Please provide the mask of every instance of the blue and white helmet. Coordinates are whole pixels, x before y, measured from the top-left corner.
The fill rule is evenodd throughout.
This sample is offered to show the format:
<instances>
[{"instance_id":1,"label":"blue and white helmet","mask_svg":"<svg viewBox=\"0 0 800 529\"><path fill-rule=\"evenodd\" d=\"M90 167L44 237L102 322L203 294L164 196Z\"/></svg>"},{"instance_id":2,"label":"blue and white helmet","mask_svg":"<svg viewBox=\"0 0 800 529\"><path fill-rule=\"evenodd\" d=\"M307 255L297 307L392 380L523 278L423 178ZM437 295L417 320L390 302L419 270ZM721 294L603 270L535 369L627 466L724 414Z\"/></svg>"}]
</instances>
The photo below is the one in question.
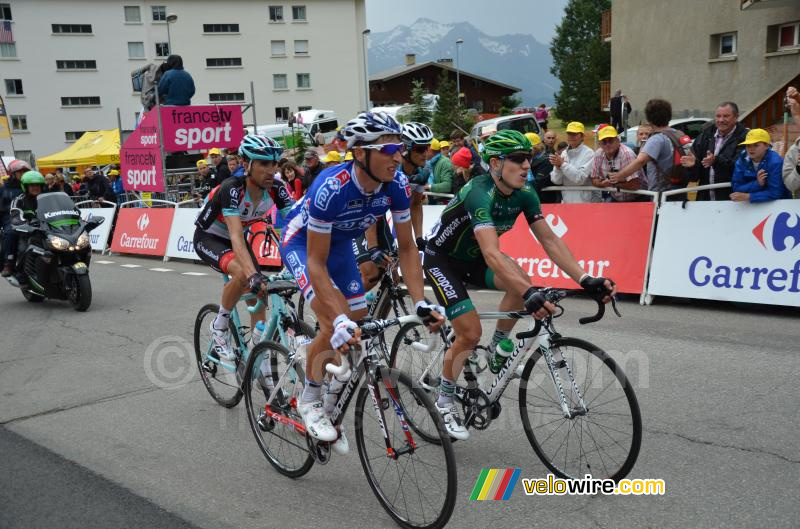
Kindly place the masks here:
<instances>
[{"instance_id":1,"label":"blue and white helmet","mask_svg":"<svg viewBox=\"0 0 800 529\"><path fill-rule=\"evenodd\" d=\"M282 155L283 149L279 143L271 138L252 134L248 134L243 138L239 147L238 152L241 156L251 160L255 159L269 161L279 161Z\"/></svg>"},{"instance_id":2,"label":"blue and white helmet","mask_svg":"<svg viewBox=\"0 0 800 529\"><path fill-rule=\"evenodd\" d=\"M394 135L401 136L402 132L400 124L389 114L382 112L367 112L359 114L356 118L349 121L342 130L342 135L347 142L347 147L352 148L357 142L368 143L372 143L382 136L387 135Z\"/></svg>"},{"instance_id":3,"label":"blue and white helmet","mask_svg":"<svg viewBox=\"0 0 800 529\"><path fill-rule=\"evenodd\" d=\"M415 122L408 122L402 125L402 141L409 149L416 145L429 145L432 141L434 137L433 133L429 126L423 123Z\"/></svg>"}]
</instances>

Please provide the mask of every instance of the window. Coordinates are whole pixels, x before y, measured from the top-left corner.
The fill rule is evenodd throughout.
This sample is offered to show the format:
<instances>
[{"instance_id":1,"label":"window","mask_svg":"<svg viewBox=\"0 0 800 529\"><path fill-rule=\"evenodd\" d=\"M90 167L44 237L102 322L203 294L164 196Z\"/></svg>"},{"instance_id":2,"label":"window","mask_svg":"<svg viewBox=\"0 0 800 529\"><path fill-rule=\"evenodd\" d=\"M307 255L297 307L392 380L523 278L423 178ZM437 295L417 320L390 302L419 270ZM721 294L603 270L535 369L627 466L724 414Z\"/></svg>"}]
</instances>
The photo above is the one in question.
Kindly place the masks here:
<instances>
[{"instance_id":1,"label":"window","mask_svg":"<svg viewBox=\"0 0 800 529\"><path fill-rule=\"evenodd\" d=\"M65 131L65 141L70 142L74 142L78 140L85 132L86 131Z\"/></svg>"},{"instance_id":2,"label":"window","mask_svg":"<svg viewBox=\"0 0 800 529\"><path fill-rule=\"evenodd\" d=\"M26 115L10 115L11 122L11 126L12 130L17 131L28 131L27 119Z\"/></svg>"},{"instance_id":3,"label":"window","mask_svg":"<svg viewBox=\"0 0 800 529\"><path fill-rule=\"evenodd\" d=\"M799 39L800 27L800 23L789 24L780 26L778 37L778 49L781 50L795 48L800 45Z\"/></svg>"},{"instance_id":4,"label":"window","mask_svg":"<svg viewBox=\"0 0 800 529\"><path fill-rule=\"evenodd\" d=\"M92 26L89 24L52 24L52 34L92 34Z\"/></svg>"},{"instance_id":5,"label":"window","mask_svg":"<svg viewBox=\"0 0 800 529\"><path fill-rule=\"evenodd\" d=\"M100 96L81 96L79 97L61 97L61 103L62 107L70 107L93 106L100 106Z\"/></svg>"},{"instance_id":6,"label":"window","mask_svg":"<svg viewBox=\"0 0 800 529\"><path fill-rule=\"evenodd\" d=\"M15 43L0 43L0 58L16 58L17 56L16 47Z\"/></svg>"},{"instance_id":7,"label":"window","mask_svg":"<svg viewBox=\"0 0 800 529\"><path fill-rule=\"evenodd\" d=\"M283 6L269 6L269 20L272 22L283 22Z\"/></svg>"},{"instance_id":8,"label":"window","mask_svg":"<svg viewBox=\"0 0 800 529\"><path fill-rule=\"evenodd\" d=\"M141 23L141 15L139 6L124 6L124 18L126 23Z\"/></svg>"},{"instance_id":9,"label":"window","mask_svg":"<svg viewBox=\"0 0 800 529\"><path fill-rule=\"evenodd\" d=\"M297 55L308 55L308 40L294 40L294 53Z\"/></svg>"},{"instance_id":10,"label":"window","mask_svg":"<svg viewBox=\"0 0 800 529\"><path fill-rule=\"evenodd\" d=\"M292 6L292 17L294 21L306 21L306 6Z\"/></svg>"},{"instance_id":11,"label":"window","mask_svg":"<svg viewBox=\"0 0 800 529\"><path fill-rule=\"evenodd\" d=\"M286 56L286 48L285 41L281 40L272 40L271 43L271 56Z\"/></svg>"},{"instance_id":12,"label":"window","mask_svg":"<svg viewBox=\"0 0 800 529\"><path fill-rule=\"evenodd\" d=\"M96 60L56 60L57 70L61 71L66 70L97 70Z\"/></svg>"},{"instance_id":13,"label":"window","mask_svg":"<svg viewBox=\"0 0 800 529\"><path fill-rule=\"evenodd\" d=\"M158 22L166 22L166 6L152 6L152 20Z\"/></svg>"},{"instance_id":14,"label":"window","mask_svg":"<svg viewBox=\"0 0 800 529\"><path fill-rule=\"evenodd\" d=\"M297 73L297 89L307 89L311 88L310 77L310 73Z\"/></svg>"},{"instance_id":15,"label":"window","mask_svg":"<svg viewBox=\"0 0 800 529\"><path fill-rule=\"evenodd\" d=\"M288 82L286 74L273 74L273 89L278 90L284 90L288 89Z\"/></svg>"},{"instance_id":16,"label":"window","mask_svg":"<svg viewBox=\"0 0 800 529\"><path fill-rule=\"evenodd\" d=\"M166 42L155 42L156 57L166 57L170 55L169 44Z\"/></svg>"},{"instance_id":17,"label":"window","mask_svg":"<svg viewBox=\"0 0 800 529\"><path fill-rule=\"evenodd\" d=\"M145 55L144 42L128 42L128 55L130 59L144 59Z\"/></svg>"},{"instance_id":18,"label":"window","mask_svg":"<svg viewBox=\"0 0 800 529\"><path fill-rule=\"evenodd\" d=\"M729 33L720 35L719 40L719 56L727 56L736 55L736 33Z\"/></svg>"},{"instance_id":19,"label":"window","mask_svg":"<svg viewBox=\"0 0 800 529\"><path fill-rule=\"evenodd\" d=\"M21 79L5 79L5 86L7 95L11 96L14 95L23 95L23 88Z\"/></svg>"},{"instance_id":20,"label":"window","mask_svg":"<svg viewBox=\"0 0 800 529\"><path fill-rule=\"evenodd\" d=\"M203 33L239 33L239 24L203 24Z\"/></svg>"},{"instance_id":21,"label":"window","mask_svg":"<svg viewBox=\"0 0 800 529\"><path fill-rule=\"evenodd\" d=\"M12 16L11 11L10 4L6 3L0 3L0 20L12 20Z\"/></svg>"},{"instance_id":22,"label":"window","mask_svg":"<svg viewBox=\"0 0 800 529\"><path fill-rule=\"evenodd\" d=\"M275 107L275 117L277 122L284 122L288 121L290 112L289 111L289 107Z\"/></svg>"},{"instance_id":23,"label":"window","mask_svg":"<svg viewBox=\"0 0 800 529\"><path fill-rule=\"evenodd\" d=\"M312 109L312 106L299 106L298 108L298 112L300 112L310 110Z\"/></svg>"},{"instance_id":24,"label":"window","mask_svg":"<svg viewBox=\"0 0 800 529\"><path fill-rule=\"evenodd\" d=\"M242 59L237 57L233 58L207 58L206 63L207 67L211 68L216 67L238 67L242 66Z\"/></svg>"},{"instance_id":25,"label":"window","mask_svg":"<svg viewBox=\"0 0 800 529\"><path fill-rule=\"evenodd\" d=\"M209 102L240 102L244 101L244 93L209 93Z\"/></svg>"}]
</instances>

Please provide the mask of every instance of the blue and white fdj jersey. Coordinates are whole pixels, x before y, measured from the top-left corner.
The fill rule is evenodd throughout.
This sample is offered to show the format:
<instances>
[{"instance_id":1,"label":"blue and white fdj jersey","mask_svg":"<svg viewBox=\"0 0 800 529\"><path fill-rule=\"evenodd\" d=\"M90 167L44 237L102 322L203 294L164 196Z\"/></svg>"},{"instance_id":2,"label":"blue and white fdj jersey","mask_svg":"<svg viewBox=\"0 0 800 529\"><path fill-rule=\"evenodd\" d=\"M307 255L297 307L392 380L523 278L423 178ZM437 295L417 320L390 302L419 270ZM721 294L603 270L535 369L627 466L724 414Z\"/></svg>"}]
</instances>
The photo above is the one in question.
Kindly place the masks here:
<instances>
[{"instance_id":1,"label":"blue and white fdj jersey","mask_svg":"<svg viewBox=\"0 0 800 529\"><path fill-rule=\"evenodd\" d=\"M307 230L331 234L331 247L345 241L349 246L352 240L364 233L380 216L384 216L388 210L392 212L393 223L398 224L410 221L410 190L407 178L398 170L392 182L381 184L377 190L368 194L360 186L354 173L354 163L350 162L326 169L320 173L308 191L306 196L293 207L287 215L283 238L283 246L300 243L305 244Z\"/></svg>"}]
</instances>

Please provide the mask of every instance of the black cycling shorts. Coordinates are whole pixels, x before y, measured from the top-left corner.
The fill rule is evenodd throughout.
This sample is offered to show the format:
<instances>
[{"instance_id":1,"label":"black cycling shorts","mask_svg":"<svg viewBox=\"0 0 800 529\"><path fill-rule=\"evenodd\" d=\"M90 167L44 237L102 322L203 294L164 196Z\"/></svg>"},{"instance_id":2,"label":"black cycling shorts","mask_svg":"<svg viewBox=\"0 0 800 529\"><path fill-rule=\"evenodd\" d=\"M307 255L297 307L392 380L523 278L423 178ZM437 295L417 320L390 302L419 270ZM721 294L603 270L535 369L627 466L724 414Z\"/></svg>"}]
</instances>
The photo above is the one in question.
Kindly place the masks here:
<instances>
[{"instance_id":1,"label":"black cycling shorts","mask_svg":"<svg viewBox=\"0 0 800 529\"><path fill-rule=\"evenodd\" d=\"M437 254L431 250L429 245L424 252L423 265L424 273L430 281L437 301L445 308L447 318L451 320L465 313L475 309L467 291L466 284L481 288L495 288L493 271L489 268L482 256L473 261L463 261Z\"/></svg>"},{"instance_id":2,"label":"black cycling shorts","mask_svg":"<svg viewBox=\"0 0 800 529\"><path fill-rule=\"evenodd\" d=\"M379 219L376 223L377 247L381 249L387 254L396 252L396 241L386 220ZM357 264L360 265L371 260L370 258L369 249L365 234L363 234L353 240L353 251L356 257Z\"/></svg>"},{"instance_id":3,"label":"black cycling shorts","mask_svg":"<svg viewBox=\"0 0 800 529\"><path fill-rule=\"evenodd\" d=\"M195 252L201 259L213 269L219 272L226 273L228 265L235 256L233 250L231 241L227 239L206 232L199 228L195 230L193 243ZM246 245L254 265L258 271L261 267L250 245Z\"/></svg>"}]
</instances>

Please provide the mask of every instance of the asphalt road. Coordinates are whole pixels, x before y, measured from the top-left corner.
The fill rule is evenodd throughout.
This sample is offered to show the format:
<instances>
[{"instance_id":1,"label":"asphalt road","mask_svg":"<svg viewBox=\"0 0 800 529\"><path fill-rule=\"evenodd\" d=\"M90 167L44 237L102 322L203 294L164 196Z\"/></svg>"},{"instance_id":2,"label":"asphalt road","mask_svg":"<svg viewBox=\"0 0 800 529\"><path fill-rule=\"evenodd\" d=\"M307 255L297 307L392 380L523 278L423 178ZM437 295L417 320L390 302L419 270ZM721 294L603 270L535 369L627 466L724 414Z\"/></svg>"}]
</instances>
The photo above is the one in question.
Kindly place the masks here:
<instances>
[{"instance_id":1,"label":"asphalt road","mask_svg":"<svg viewBox=\"0 0 800 529\"><path fill-rule=\"evenodd\" d=\"M195 314L202 304L219 301L220 280L200 265L117 256L94 259L91 274L95 297L88 313L76 313L64 302L27 303L13 287L0 285L1 342L0 353L0 527L193 527L212 528L315 527L397 527L378 505L364 477L352 439L352 452L293 481L278 475L261 455L250 433L243 407L225 411L211 400L194 370L190 341ZM796 527L800 516L800 453L797 380L800 376L800 311L757 306L703 303L660 303L644 308L631 301L621 303L622 319L612 317L583 328L576 319L593 311L590 302L570 299L558 327L563 334L582 337L610 351L623 365L637 392L644 422L643 448L630 478L663 478L667 488L664 496L525 496L519 483L509 501L468 501L471 490L483 468L521 468L523 478L543 478L547 473L526 440L517 414L506 409L496 425L454 446L458 465L458 502L449 527L577 527L676 528L699 527ZM478 309L495 310L498 294L475 292Z\"/></svg>"}]
</instances>

